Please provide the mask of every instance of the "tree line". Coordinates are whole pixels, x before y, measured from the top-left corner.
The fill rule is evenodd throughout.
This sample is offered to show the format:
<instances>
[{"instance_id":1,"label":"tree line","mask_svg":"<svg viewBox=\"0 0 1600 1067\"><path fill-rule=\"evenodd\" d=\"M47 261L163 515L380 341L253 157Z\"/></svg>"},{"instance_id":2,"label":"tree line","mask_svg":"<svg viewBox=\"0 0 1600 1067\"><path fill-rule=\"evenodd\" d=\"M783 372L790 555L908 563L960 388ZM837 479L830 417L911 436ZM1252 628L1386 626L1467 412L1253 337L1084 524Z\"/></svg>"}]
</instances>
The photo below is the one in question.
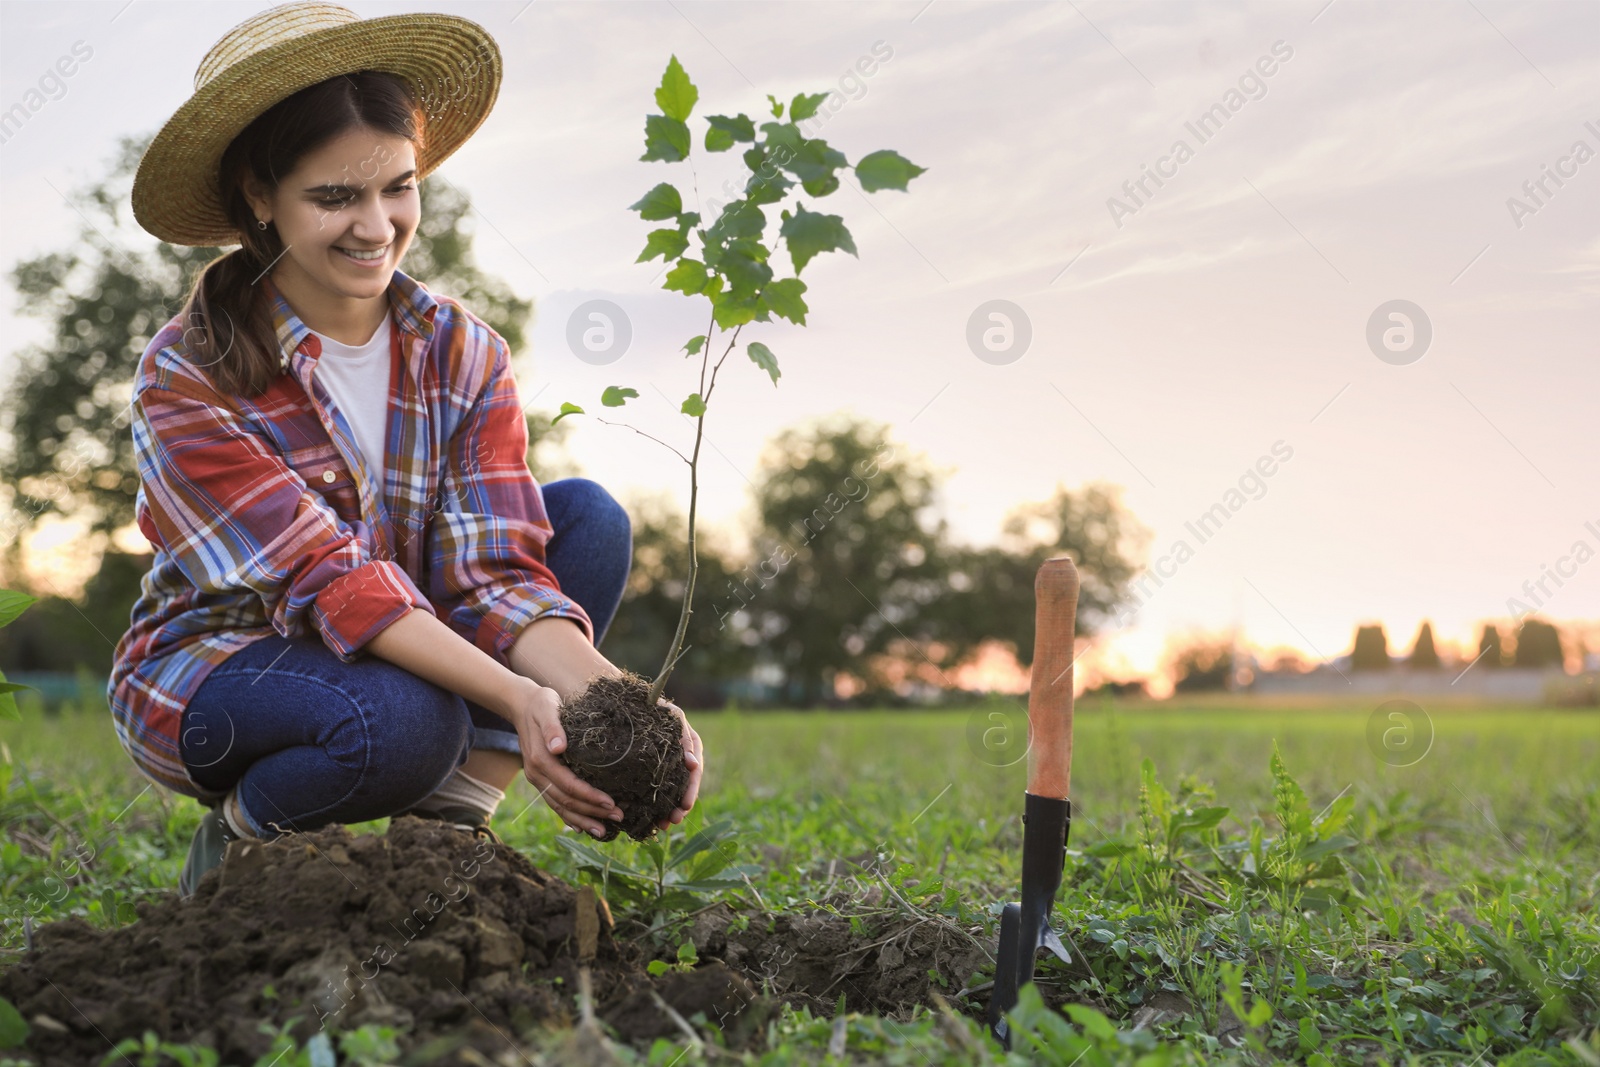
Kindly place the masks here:
<instances>
[{"instance_id":1,"label":"tree line","mask_svg":"<svg viewBox=\"0 0 1600 1067\"><path fill-rule=\"evenodd\" d=\"M1543 619L1528 617L1511 634L1503 634L1497 623L1483 623L1475 659L1469 661L1478 669L1527 668L1540 669L1563 669L1569 644L1557 626ZM1464 668L1467 662L1447 664L1436 647L1431 621L1422 621L1408 653L1397 656L1390 653L1386 631L1381 623L1358 625L1348 656L1351 671L1363 672L1395 670L1429 671ZM1186 642L1171 654L1168 665L1176 692L1191 693L1229 689L1239 677L1234 645L1230 639L1201 639ZM1311 665L1286 658L1268 665L1266 669L1305 670Z\"/></svg>"},{"instance_id":2,"label":"tree line","mask_svg":"<svg viewBox=\"0 0 1600 1067\"><path fill-rule=\"evenodd\" d=\"M1559 629L1550 622L1536 618L1526 618L1514 632L1514 642L1508 643L1495 623L1486 623L1481 627L1476 663L1479 668L1559 668L1564 665L1566 652ZM1387 670L1398 661L1390 655L1384 628L1380 623L1358 626L1351 653L1351 667L1355 670ZM1424 621L1419 628L1410 653L1399 659L1398 664L1412 670L1435 670L1443 667L1435 645L1431 623Z\"/></svg>"}]
</instances>

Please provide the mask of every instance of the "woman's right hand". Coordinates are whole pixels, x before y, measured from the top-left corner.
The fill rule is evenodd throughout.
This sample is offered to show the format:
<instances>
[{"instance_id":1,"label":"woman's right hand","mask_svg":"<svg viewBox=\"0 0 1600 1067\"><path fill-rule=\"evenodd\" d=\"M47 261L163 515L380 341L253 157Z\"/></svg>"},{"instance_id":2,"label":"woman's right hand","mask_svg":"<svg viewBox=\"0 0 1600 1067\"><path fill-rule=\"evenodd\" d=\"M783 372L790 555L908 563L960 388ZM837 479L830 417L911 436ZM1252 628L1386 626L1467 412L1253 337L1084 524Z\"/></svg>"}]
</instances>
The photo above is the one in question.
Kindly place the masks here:
<instances>
[{"instance_id":1,"label":"woman's right hand","mask_svg":"<svg viewBox=\"0 0 1600 1067\"><path fill-rule=\"evenodd\" d=\"M585 782L555 757L566 749L566 738L559 719L560 696L557 691L526 678L521 678L511 701L510 717L517 730L527 779L539 789L541 797L566 825L602 838L607 831L601 819L620 820L624 814L606 793Z\"/></svg>"}]
</instances>

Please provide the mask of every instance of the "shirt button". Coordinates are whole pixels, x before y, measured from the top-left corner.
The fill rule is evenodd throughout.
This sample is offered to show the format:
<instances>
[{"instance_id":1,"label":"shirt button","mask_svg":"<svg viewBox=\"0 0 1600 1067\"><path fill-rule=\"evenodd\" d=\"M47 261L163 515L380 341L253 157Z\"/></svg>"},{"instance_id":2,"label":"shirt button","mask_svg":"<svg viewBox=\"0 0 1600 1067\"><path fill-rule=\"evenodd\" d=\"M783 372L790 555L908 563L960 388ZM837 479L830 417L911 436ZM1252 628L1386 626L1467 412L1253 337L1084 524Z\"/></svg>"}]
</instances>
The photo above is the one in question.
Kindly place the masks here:
<instances>
[{"instance_id":1,"label":"shirt button","mask_svg":"<svg viewBox=\"0 0 1600 1067\"><path fill-rule=\"evenodd\" d=\"M335 472L331 469L328 469L323 472L322 478L325 483L332 483L336 478Z\"/></svg>"}]
</instances>

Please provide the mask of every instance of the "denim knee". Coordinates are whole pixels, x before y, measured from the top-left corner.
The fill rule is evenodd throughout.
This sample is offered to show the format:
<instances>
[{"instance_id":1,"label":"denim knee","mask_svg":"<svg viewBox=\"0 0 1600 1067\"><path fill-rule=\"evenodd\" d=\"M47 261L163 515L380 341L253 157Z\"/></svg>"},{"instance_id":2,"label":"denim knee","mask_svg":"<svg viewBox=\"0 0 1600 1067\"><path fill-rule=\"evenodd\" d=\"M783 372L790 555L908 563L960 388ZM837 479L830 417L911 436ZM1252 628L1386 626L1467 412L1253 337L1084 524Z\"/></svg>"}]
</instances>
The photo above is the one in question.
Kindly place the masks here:
<instances>
[{"instance_id":1,"label":"denim knee","mask_svg":"<svg viewBox=\"0 0 1600 1067\"><path fill-rule=\"evenodd\" d=\"M620 533L626 532L631 538L631 521L626 510L603 485L591 479L580 477L571 477L561 480L564 491L572 495L587 522L597 524Z\"/></svg>"},{"instance_id":2,"label":"denim knee","mask_svg":"<svg viewBox=\"0 0 1600 1067\"><path fill-rule=\"evenodd\" d=\"M371 749L368 770L375 793L391 798L395 811L410 806L430 795L468 758L474 729L463 697L394 666L395 679L368 702L368 730Z\"/></svg>"}]
</instances>

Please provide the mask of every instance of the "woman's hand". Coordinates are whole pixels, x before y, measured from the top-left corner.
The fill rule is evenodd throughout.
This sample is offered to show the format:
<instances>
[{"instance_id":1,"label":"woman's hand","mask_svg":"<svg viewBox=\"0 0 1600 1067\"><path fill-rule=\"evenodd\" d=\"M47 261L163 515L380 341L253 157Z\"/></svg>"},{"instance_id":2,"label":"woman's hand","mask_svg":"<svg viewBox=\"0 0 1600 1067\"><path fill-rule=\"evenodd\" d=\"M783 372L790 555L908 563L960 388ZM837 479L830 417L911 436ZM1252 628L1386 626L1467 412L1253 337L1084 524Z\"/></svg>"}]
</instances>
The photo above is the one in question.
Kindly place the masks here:
<instances>
[{"instance_id":1,"label":"woman's hand","mask_svg":"<svg viewBox=\"0 0 1600 1067\"><path fill-rule=\"evenodd\" d=\"M620 820L623 814L608 795L586 782L555 757L566 749L566 738L559 719L560 696L557 691L521 677L510 706L511 718L516 726L527 779L540 790L540 795L554 812L568 825L601 838L607 832L600 819ZM697 786L697 774L691 781Z\"/></svg>"},{"instance_id":2,"label":"woman's hand","mask_svg":"<svg viewBox=\"0 0 1600 1067\"><path fill-rule=\"evenodd\" d=\"M681 823L696 801L704 767L703 744L698 734L689 723L683 710L663 697L657 702L671 709L682 720L684 757L685 763L691 772L680 806L673 811L670 817L662 820L658 825L663 831L669 829L672 824Z\"/></svg>"}]
</instances>

